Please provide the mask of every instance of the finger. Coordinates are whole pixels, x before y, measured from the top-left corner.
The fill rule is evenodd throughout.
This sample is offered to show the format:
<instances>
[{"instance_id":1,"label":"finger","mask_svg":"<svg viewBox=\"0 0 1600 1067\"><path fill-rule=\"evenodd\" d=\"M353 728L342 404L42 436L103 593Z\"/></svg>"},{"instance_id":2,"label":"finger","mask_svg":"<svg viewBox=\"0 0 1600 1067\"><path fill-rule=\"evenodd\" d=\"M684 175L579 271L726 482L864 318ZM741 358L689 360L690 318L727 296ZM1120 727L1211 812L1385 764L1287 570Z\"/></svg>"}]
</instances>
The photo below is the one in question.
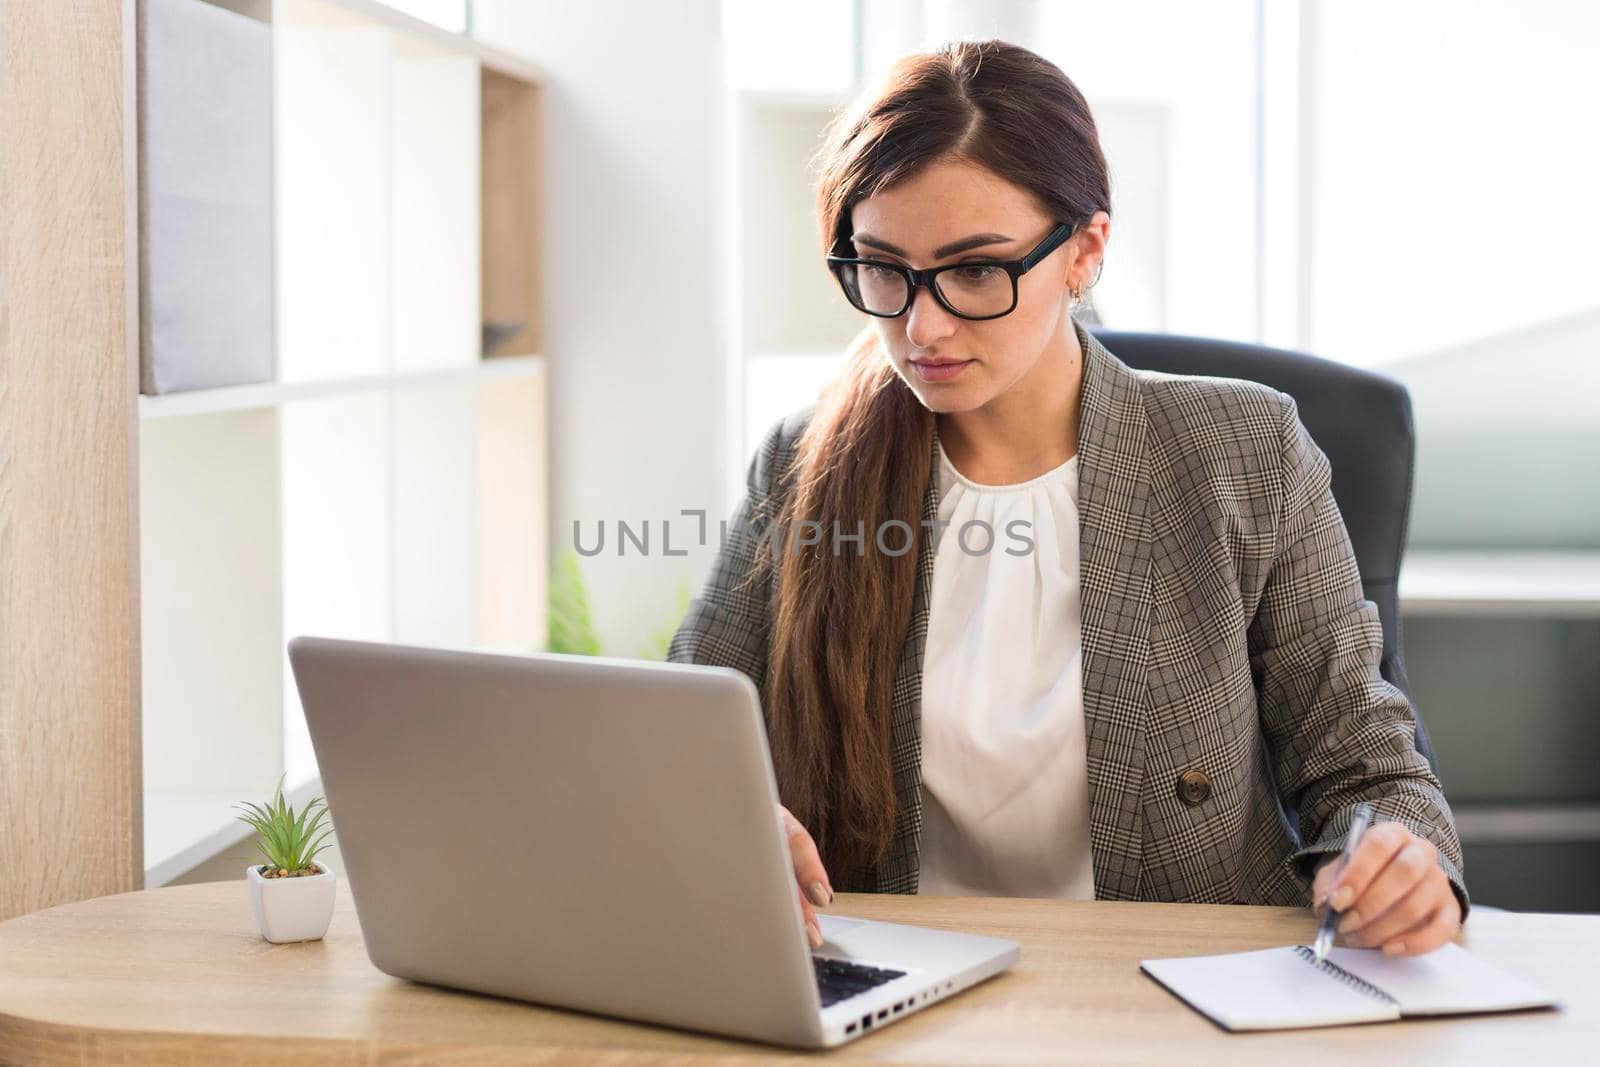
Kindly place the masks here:
<instances>
[{"instance_id":1,"label":"finger","mask_svg":"<svg viewBox=\"0 0 1600 1067\"><path fill-rule=\"evenodd\" d=\"M798 895L804 919L808 940L812 948L820 948L824 942L820 929L820 925L812 905L808 902L803 893Z\"/></svg>"},{"instance_id":2,"label":"finger","mask_svg":"<svg viewBox=\"0 0 1600 1067\"><path fill-rule=\"evenodd\" d=\"M814 841L811 836L786 808L779 806L779 817L789 846L796 879L803 897L815 906L826 906L832 902L834 894L827 874Z\"/></svg>"},{"instance_id":3,"label":"finger","mask_svg":"<svg viewBox=\"0 0 1600 1067\"><path fill-rule=\"evenodd\" d=\"M797 881L800 887L798 896L802 911L808 941L812 949L822 948L824 940L811 900L832 900L832 892L815 845L809 834L787 809L778 804L777 811L779 821L789 845Z\"/></svg>"},{"instance_id":4,"label":"finger","mask_svg":"<svg viewBox=\"0 0 1600 1067\"><path fill-rule=\"evenodd\" d=\"M804 893L796 893L800 903L804 921L809 925L817 925L817 920L816 913L814 907L807 899Z\"/></svg>"},{"instance_id":5,"label":"finger","mask_svg":"<svg viewBox=\"0 0 1600 1067\"><path fill-rule=\"evenodd\" d=\"M1383 941L1382 948L1386 955L1409 956L1426 954L1455 939L1461 928L1459 903L1451 892L1448 899L1440 902L1438 906L1422 923L1396 937Z\"/></svg>"},{"instance_id":6,"label":"finger","mask_svg":"<svg viewBox=\"0 0 1600 1067\"><path fill-rule=\"evenodd\" d=\"M1341 917L1338 930L1354 943L1374 948L1425 920L1449 892L1448 884L1436 862L1436 850L1430 841L1412 836L1409 842L1396 853Z\"/></svg>"},{"instance_id":7,"label":"finger","mask_svg":"<svg viewBox=\"0 0 1600 1067\"><path fill-rule=\"evenodd\" d=\"M1326 898L1334 887L1335 880L1339 872L1339 854L1329 854L1320 861L1314 877L1311 892L1312 906L1319 919L1327 907Z\"/></svg>"},{"instance_id":8,"label":"finger","mask_svg":"<svg viewBox=\"0 0 1600 1067\"><path fill-rule=\"evenodd\" d=\"M1461 928L1459 904L1452 892L1423 923L1384 943L1384 948L1387 953L1395 955L1419 955L1431 952L1457 937Z\"/></svg>"},{"instance_id":9,"label":"finger","mask_svg":"<svg viewBox=\"0 0 1600 1067\"><path fill-rule=\"evenodd\" d=\"M1390 861L1354 902L1339 923L1339 932L1349 937L1359 937L1365 945L1376 946L1416 925L1435 909L1443 895L1450 895L1448 883L1436 862L1436 850L1430 841L1414 837Z\"/></svg>"},{"instance_id":10,"label":"finger","mask_svg":"<svg viewBox=\"0 0 1600 1067\"><path fill-rule=\"evenodd\" d=\"M1392 857L1412 839L1412 835L1397 822L1383 822L1373 826L1363 835L1351 857L1337 875L1329 901L1335 911L1346 912L1363 894Z\"/></svg>"}]
</instances>

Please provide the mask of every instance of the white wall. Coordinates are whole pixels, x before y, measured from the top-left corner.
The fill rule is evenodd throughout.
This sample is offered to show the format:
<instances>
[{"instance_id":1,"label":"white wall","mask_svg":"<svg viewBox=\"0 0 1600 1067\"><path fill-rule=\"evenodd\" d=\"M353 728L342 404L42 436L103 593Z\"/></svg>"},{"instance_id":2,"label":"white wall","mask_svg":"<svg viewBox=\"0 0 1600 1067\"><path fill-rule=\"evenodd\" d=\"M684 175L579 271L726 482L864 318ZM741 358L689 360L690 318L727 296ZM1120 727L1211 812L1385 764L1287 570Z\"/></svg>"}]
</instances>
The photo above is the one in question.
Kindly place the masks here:
<instances>
[{"instance_id":1,"label":"white wall","mask_svg":"<svg viewBox=\"0 0 1600 1067\"><path fill-rule=\"evenodd\" d=\"M1583 0L1536 0L1514 5L1495 0L1420 0L1397 5L1379 0L1321 0L1313 5L1315 40L1315 225L1312 322L1314 351L1341 360L1377 366L1539 327L1600 309L1600 270L1594 259L1600 232L1600 143L1592 133L1600 92L1600 8Z\"/></svg>"},{"instance_id":2,"label":"white wall","mask_svg":"<svg viewBox=\"0 0 1600 1067\"><path fill-rule=\"evenodd\" d=\"M573 519L582 519L586 542L592 543L600 518L607 522L607 553L582 562L605 652L631 656L674 613L680 577L705 572L709 549L682 559L661 555L660 524L686 508L706 508L714 525L732 506L722 491L726 401L724 395L724 320L719 291L722 45L717 0L678 0L667 5L616 1L478 0L473 9L474 34L489 43L529 57L545 70L545 338L550 359L552 552L571 547ZM617 557L614 525L651 520L650 556ZM681 517L672 525L675 551L698 527Z\"/></svg>"}]
</instances>

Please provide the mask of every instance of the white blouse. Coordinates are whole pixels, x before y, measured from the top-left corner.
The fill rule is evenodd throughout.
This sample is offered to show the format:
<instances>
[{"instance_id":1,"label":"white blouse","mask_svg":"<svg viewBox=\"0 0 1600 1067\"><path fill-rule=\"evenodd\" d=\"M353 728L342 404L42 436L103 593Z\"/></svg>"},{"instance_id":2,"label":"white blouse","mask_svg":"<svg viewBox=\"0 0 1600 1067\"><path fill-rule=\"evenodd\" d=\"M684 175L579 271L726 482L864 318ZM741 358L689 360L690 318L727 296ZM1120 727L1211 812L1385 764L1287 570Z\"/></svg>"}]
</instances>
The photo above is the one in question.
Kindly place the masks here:
<instances>
[{"instance_id":1,"label":"white blouse","mask_svg":"<svg viewBox=\"0 0 1600 1067\"><path fill-rule=\"evenodd\" d=\"M1027 482L1000 486L977 484L957 472L940 444L940 519L950 524L939 527L922 682L922 826L919 892L931 894L1016 896L1094 899L1082 688L1077 457Z\"/></svg>"}]
</instances>

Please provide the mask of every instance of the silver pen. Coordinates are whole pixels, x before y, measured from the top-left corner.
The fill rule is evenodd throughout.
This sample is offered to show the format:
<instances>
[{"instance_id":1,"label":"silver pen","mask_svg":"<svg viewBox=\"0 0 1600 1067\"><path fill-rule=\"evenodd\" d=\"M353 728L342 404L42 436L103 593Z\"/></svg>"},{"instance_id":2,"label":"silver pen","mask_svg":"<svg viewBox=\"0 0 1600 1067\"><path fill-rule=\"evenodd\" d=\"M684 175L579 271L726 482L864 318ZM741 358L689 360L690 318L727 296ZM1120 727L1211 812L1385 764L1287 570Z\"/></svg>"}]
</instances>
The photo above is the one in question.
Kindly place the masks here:
<instances>
[{"instance_id":1,"label":"silver pen","mask_svg":"<svg viewBox=\"0 0 1600 1067\"><path fill-rule=\"evenodd\" d=\"M1372 819L1373 811L1370 802L1364 801L1356 805L1346 840L1337 863L1338 871L1334 877L1335 882L1343 872ZM1315 962L1321 963L1332 946L1336 924L1341 914L1333 909L1330 902L1319 924L1314 944Z\"/></svg>"}]
</instances>

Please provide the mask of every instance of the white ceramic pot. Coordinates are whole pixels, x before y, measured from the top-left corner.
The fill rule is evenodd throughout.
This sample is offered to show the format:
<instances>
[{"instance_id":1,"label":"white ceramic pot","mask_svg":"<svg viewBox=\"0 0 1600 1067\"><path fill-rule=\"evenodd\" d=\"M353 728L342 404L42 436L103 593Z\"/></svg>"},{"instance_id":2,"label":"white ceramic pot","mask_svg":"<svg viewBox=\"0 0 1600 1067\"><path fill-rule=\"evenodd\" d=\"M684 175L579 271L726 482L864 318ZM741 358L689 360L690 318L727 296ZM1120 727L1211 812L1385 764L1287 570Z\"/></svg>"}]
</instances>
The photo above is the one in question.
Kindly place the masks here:
<instances>
[{"instance_id":1,"label":"white ceramic pot","mask_svg":"<svg viewBox=\"0 0 1600 1067\"><path fill-rule=\"evenodd\" d=\"M251 902L262 937L273 943L301 942L321 939L330 925L335 899L336 875L323 864L314 862L321 874L291 878L263 878L260 872L261 863L246 868Z\"/></svg>"}]
</instances>

